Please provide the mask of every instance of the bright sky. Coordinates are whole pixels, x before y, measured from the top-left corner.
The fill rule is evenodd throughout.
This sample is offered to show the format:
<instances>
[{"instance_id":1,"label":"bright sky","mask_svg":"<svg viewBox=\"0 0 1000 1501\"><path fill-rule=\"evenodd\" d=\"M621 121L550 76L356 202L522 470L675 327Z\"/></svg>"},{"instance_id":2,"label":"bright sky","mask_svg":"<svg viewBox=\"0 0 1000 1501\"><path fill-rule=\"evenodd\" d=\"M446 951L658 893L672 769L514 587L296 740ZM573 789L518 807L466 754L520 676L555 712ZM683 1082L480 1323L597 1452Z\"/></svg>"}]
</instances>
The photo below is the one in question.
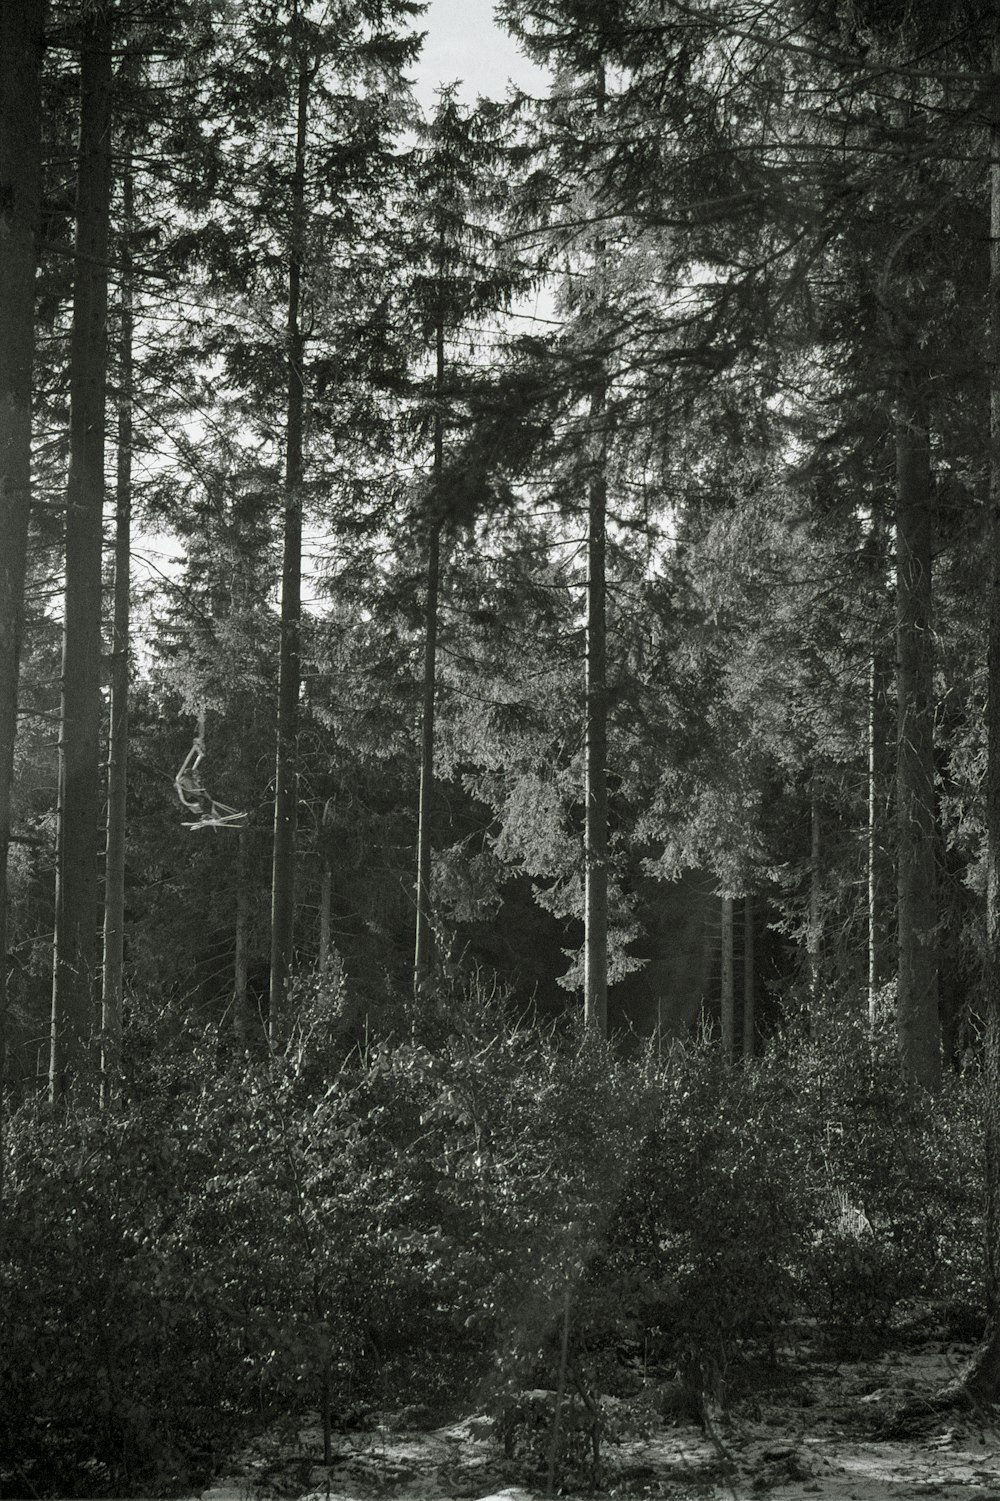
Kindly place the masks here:
<instances>
[{"instance_id":1,"label":"bright sky","mask_svg":"<svg viewBox=\"0 0 1000 1501\"><path fill-rule=\"evenodd\" d=\"M462 80L461 96L469 104L473 104L478 94L500 99L504 96L509 78L522 87L540 87L541 73L525 59L508 33L495 24L493 17L493 0L430 0L427 10L416 24L416 29L426 33L423 51L414 71L416 94L426 111L433 107L435 89L444 84Z\"/></svg>"}]
</instances>

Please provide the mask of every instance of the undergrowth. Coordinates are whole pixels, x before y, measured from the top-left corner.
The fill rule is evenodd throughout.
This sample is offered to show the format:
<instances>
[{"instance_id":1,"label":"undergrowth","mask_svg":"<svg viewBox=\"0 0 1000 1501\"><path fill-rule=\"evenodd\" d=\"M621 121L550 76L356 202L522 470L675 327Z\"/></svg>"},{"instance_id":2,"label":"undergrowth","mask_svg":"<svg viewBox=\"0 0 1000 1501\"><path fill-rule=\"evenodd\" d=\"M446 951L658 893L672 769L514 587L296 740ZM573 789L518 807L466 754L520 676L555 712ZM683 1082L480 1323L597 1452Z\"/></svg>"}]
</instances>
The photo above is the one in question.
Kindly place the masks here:
<instances>
[{"instance_id":1,"label":"undergrowth","mask_svg":"<svg viewBox=\"0 0 1000 1501\"><path fill-rule=\"evenodd\" d=\"M317 1028L278 1061L220 1060L214 1038L189 1036L162 1061L148 1038L127 1098L111 1109L56 1114L28 1103L7 1120L0 1239L0 1482L8 1493L81 1495L168 1492L200 1484L246 1435L319 1409L329 1431L413 1397L443 1414L466 1405L488 1406L525 1464L591 1474L618 1421L607 1398L645 1399L652 1374L680 1383L693 1402L722 1401L742 1360L807 1313L833 1353L865 1353L918 1299L959 1320L982 1308L980 1099L975 1077L953 1078L933 1103L900 1084L891 1043L843 1025L814 1043L774 1048L754 1063L728 1067L708 1045L677 1047L661 1064L625 1062L572 1030L544 1035L506 1020L498 1006L464 1006L431 1042L387 1042L343 1056L335 1025ZM558 1454L531 1406L532 1433L518 1437L519 1393L564 1390L569 1411Z\"/></svg>"}]
</instances>

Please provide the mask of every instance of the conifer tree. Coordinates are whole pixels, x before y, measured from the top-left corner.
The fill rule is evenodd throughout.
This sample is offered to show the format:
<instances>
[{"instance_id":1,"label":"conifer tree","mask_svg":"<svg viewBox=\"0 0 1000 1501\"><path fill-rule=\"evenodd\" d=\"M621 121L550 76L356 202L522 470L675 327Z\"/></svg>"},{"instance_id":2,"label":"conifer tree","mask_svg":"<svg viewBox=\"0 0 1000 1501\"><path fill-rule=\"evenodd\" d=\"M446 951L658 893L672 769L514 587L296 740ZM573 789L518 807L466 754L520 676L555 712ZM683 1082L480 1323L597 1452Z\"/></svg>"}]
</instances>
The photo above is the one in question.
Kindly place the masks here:
<instances>
[{"instance_id":1,"label":"conifer tree","mask_svg":"<svg viewBox=\"0 0 1000 1501\"><path fill-rule=\"evenodd\" d=\"M353 425L362 402L350 388L361 362L347 327L365 324L378 255L375 244L398 173L392 142L403 117L401 71L418 44L402 27L417 9L409 0L382 0L361 10L343 6L334 14L304 0L277 1L238 18L213 65L211 109L225 137L211 190L195 203L199 232L192 248L224 306L202 345L205 358L220 357L260 445L280 459L283 542L280 666L276 742L270 998L272 1039L280 1046L288 1033L288 984L293 960L296 900L298 787L297 755L301 665L301 541L304 510L322 472L327 488L361 440ZM269 310L280 303L284 311L279 331Z\"/></svg>"},{"instance_id":2,"label":"conifer tree","mask_svg":"<svg viewBox=\"0 0 1000 1501\"><path fill-rule=\"evenodd\" d=\"M469 355L483 342L483 327L509 302L517 284L517 272L498 248L498 226L504 195L499 173L500 147L494 112L486 107L467 113L460 108L453 90L442 90L413 164L409 211L404 217L407 236L407 263L402 274L400 317L411 326L431 365L426 379L417 376L417 389L425 392L412 415L419 436L429 426L431 457L428 493L419 522L426 538L423 671L422 675L414 971L414 992L418 992L432 972L434 914L432 885L435 724L442 543L460 527L468 527L489 499L485 489L475 494L476 473L463 465L461 428L466 422L470 388L483 374L469 369ZM457 447L451 474L446 475L446 447L450 436ZM468 345L463 358L458 351L462 342Z\"/></svg>"},{"instance_id":3,"label":"conifer tree","mask_svg":"<svg viewBox=\"0 0 1000 1501\"><path fill-rule=\"evenodd\" d=\"M673 128L693 108L690 94L669 104L652 127L665 143L644 184L633 157L639 139L650 140L650 118L639 119L634 73L640 70L638 37L647 35L646 19L612 3L583 8L567 2L542 12L511 0L500 11L532 56L553 70L549 99L535 102L537 156L525 199L560 289L565 325L551 352L549 378L564 396L568 441L563 445L560 488L569 493L573 481L585 488L587 538L583 782L584 821L582 982L586 1023L603 1036L607 1026L609 886L607 567L609 518L620 514L610 476L628 486L633 450L648 418L662 423L662 370L657 368L660 354L673 370L689 358L695 367L718 363L706 348L711 318L678 318L670 306L670 290L693 251L678 235L671 245L660 228L669 211L667 183L685 174L682 154L674 158ZM647 196L659 194L652 225ZM576 468L569 454L575 442L580 452Z\"/></svg>"}]
</instances>

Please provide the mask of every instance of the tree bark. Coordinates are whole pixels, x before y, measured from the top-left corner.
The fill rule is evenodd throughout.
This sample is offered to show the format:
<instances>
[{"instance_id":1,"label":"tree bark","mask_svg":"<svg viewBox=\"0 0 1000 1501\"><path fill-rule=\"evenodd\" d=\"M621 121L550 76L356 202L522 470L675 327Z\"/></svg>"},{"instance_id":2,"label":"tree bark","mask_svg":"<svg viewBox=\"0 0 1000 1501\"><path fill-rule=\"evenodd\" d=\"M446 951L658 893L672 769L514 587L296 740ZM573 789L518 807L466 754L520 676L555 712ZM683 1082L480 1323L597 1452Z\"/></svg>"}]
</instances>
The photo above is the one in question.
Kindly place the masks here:
<instances>
[{"instance_id":1,"label":"tree bark","mask_svg":"<svg viewBox=\"0 0 1000 1501\"><path fill-rule=\"evenodd\" d=\"M743 1025L742 1050L744 1058L753 1058L755 1051L756 1024L755 1013L756 980L755 963L754 902L753 896L747 895L744 899L743 998Z\"/></svg>"},{"instance_id":2,"label":"tree bark","mask_svg":"<svg viewBox=\"0 0 1000 1501\"><path fill-rule=\"evenodd\" d=\"M432 515L428 541L425 612L425 652L424 656L417 845L416 921L414 965L414 994L417 995L430 976L433 962L433 901L431 855L431 819L433 806L437 644L440 584L441 486L444 463L444 416L445 346L444 289L446 251L445 234L442 228L438 246L438 312L435 327L435 406L433 431L432 478Z\"/></svg>"},{"instance_id":3,"label":"tree bark","mask_svg":"<svg viewBox=\"0 0 1000 1501\"><path fill-rule=\"evenodd\" d=\"M875 649L873 645L869 666L867 801L867 970L868 1011L869 1029L874 1030L877 1020L877 998L879 978L878 947L878 901L877 872L878 826L877 738L876 715L877 691L877 667Z\"/></svg>"},{"instance_id":4,"label":"tree bark","mask_svg":"<svg viewBox=\"0 0 1000 1501\"><path fill-rule=\"evenodd\" d=\"M819 792L819 779L814 771L811 781L810 800L810 853L808 922L806 940L809 976L810 1002L814 1020L819 995L822 947L822 827Z\"/></svg>"},{"instance_id":5,"label":"tree bark","mask_svg":"<svg viewBox=\"0 0 1000 1501\"><path fill-rule=\"evenodd\" d=\"M590 432L593 456L588 491L588 518L585 691L585 762L584 1025L604 1039L608 1025L608 835L607 724L608 719L606 558L607 550L607 453L606 412L608 392L607 372L603 370L590 402ZM595 69L595 112L598 120L604 116L606 104L606 70L602 59ZM607 244L600 235L595 242L595 267L601 274Z\"/></svg>"},{"instance_id":6,"label":"tree bark","mask_svg":"<svg viewBox=\"0 0 1000 1501\"><path fill-rule=\"evenodd\" d=\"M876 632L873 637L869 662L867 746L867 978L869 1026L874 1027L877 1020L877 995L886 978L886 946L882 911L885 898L885 864L887 786L891 783L891 770L887 763L887 752L890 740L887 722L887 664L884 650Z\"/></svg>"},{"instance_id":7,"label":"tree bark","mask_svg":"<svg viewBox=\"0 0 1000 1501\"><path fill-rule=\"evenodd\" d=\"M985 1032L983 1045L986 1154L986 1272L987 1324L984 1339L967 1372L960 1379L960 1389L993 1403L1000 1395L1000 27L997 23L992 46L992 125L990 135L990 267L988 307L988 368L990 387L990 452L988 514L989 577L986 814L987 854Z\"/></svg>"},{"instance_id":8,"label":"tree bark","mask_svg":"<svg viewBox=\"0 0 1000 1501\"><path fill-rule=\"evenodd\" d=\"M248 844L249 835L246 828L240 828L238 835L236 874L235 926L234 943L233 1006L234 1033L238 1047L245 1052L259 1041L250 1010L248 992L249 929Z\"/></svg>"},{"instance_id":9,"label":"tree bark","mask_svg":"<svg viewBox=\"0 0 1000 1501\"><path fill-rule=\"evenodd\" d=\"M897 1038L903 1075L924 1087L934 1090L941 1080L936 909L931 561L932 557L932 506L929 438L926 414L913 382L904 378L900 384L896 417L897 681L897 845L898 961Z\"/></svg>"},{"instance_id":10,"label":"tree bark","mask_svg":"<svg viewBox=\"0 0 1000 1501\"><path fill-rule=\"evenodd\" d=\"M320 973L325 974L330 966L332 950L332 872L329 858L324 856L322 865L320 893L318 966Z\"/></svg>"},{"instance_id":11,"label":"tree bark","mask_svg":"<svg viewBox=\"0 0 1000 1501\"><path fill-rule=\"evenodd\" d=\"M721 900L721 1033L723 1054L727 1062L733 1060L735 1048L735 977L734 954L734 906L732 896L723 896Z\"/></svg>"},{"instance_id":12,"label":"tree bark","mask_svg":"<svg viewBox=\"0 0 1000 1501\"><path fill-rule=\"evenodd\" d=\"M19 663L22 637L30 494L32 369L34 345L34 291L41 196L40 79L45 0L9 0L0 7L0 287L0 478L0 716L0 1131L3 1117L3 1087L6 1071L7 975L7 863L11 818L11 789L17 716Z\"/></svg>"},{"instance_id":13,"label":"tree bark","mask_svg":"<svg viewBox=\"0 0 1000 1501\"><path fill-rule=\"evenodd\" d=\"M607 444L603 429L607 390L603 381L591 401L591 429L595 452L588 496L588 555L585 698L586 704L585 775L585 863L584 1024L603 1038L607 1035L608 907L607 672L606 609Z\"/></svg>"},{"instance_id":14,"label":"tree bark","mask_svg":"<svg viewBox=\"0 0 1000 1501\"><path fill-rule=\"evenodd\" d=\"M113 627L107 796L101 1028L102 1042L101 1092L105 1103L114 1098L120 1089L122 1050L126 798L129 719L130 583L132 480L133 321L130 240L133 218L133 179L126 149L123 179L123 210L120 283L119 376Z\"/></svg>"},{"instance_id":15,"label":"tree bark","mask_svg":"<svg viewBox=\"0 0 1000 1501\"><path fill-rule=\"evenodd\" d=\"M300 688L301 584L304 384L304 341L300 321L305 215L305 155L308 119L310 74L303 57L299 64L297 82L295 166L293 171L287 315L287 383L284 518L272 890L269 1033L272 1046L283 1047L289 1029L288 986L294 946L298 781L298 704Z\"/></svg>"},{"instance_id":16,"label":"tree bark","mask_svg":"<svg viewBox=\"0 0 1000 1501\"><path fill-rule=\"evenodd\" d=\"M426 580L424 663L417 843L416 921L414 963L414 994L418 993L430 976L433 962L431 843L431 818L433 802L437 639L440 577L440 523L434 518L429 534ZM442 461L441 417L439 412L435 418L435 474L440 477Z\"/></svg>"},{"instance_id":17,"label":"tree bark","mask_svg":"<svg viewBox=\"0 0 1000 1501\"><path fill-rule=\"evenodd\" d=\"M97 1076L93 1048L98 947L98 846L100 815L101 629L108 267L111 172L112 5L94 3L83 12L76 243L70 365L70 452L66 523L66 560L57 826L56 895L49 1086L52 1102L61 1102L90 1089Z\"/></svg>"}]
</instances>

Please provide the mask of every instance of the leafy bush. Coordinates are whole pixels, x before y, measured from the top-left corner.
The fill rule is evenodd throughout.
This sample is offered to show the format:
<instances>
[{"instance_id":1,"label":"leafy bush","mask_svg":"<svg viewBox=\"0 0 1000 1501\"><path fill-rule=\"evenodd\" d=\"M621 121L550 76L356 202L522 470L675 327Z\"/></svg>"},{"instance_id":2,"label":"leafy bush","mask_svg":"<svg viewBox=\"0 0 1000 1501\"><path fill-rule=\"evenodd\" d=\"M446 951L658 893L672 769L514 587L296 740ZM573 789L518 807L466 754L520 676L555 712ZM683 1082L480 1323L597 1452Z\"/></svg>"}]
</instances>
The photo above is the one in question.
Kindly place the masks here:
<instances>
[{"instance_id":1,"label":"leafy bush","mask_svg":"<svg viewBox=\"0 0 1000 1501\"><path fill-rule=\"evenodd\" d=\"M843 1022L827 1029L820 1042L799 1051L789 1062L796 1078L803 1119L812 1140L814 1219L811 1241L801 1269L802 1296L840 1354L866 1353L906 1305L928 1300L982 1306L983 1184L982 1100L975 1077L949 1078L934 1101L901 1079L893 1035L887 1027L871 1037L861 1025Z\"/></svg>"},{"instance_id":2,"label":"leafy bush","mask_svg":"<svg viewBox=\"0 0 1000 1501\"><path fill-rule=\"evenodd\" d=\"M236 1437L235 1413L246 1405L243 1325L238 1306L252 1301L233 1268L224 1266L215 1247L186 1233L191 1214L182 1176L189 1159L184 1127L153 1110L105 1116L78 1114L59 1118L24 1110L9 1123L3 1220L0 1226L0 1447L8 1485L32 1491L117 1489L139 1474L158 1484L200 1479Z\"/></svg>"},{"instance_id":3,"label":"leafy bush","mask_svg":"<svg viewBox=\"0 0 1000 1501\"><path fill-rule=\"evenodd\" d=\"M92 1494L197 1485L245 1434L318 1408L330 1427L415 1398L434 1409L488 1399L499 1419L517 1409L523 1390L564 1388L578 1408L555 1457L577 1479L613 1434L600 1395L646 1401L649 1375L675 1374L695 1410L705 1394L724 1398L728 1371L748 1347L773 1342L801 1311L812 1312L831 1343L847 1349L856 1329L881 1330L914 1299L975 1307L979 1286L981 1174L976 1080L951 1080L937 1102L914 1098L898 1081L891 1046L851 1028L829 1029L819 1041L728 1068L708 1045L676 1049L663 1068L624 1062L570 1027L561 1036L507 1024L498 1008L484 1005L439 1018L434 1045L388 1042L344 1061L318 1027L283 1060L224 1066L211 1040L175 1047L162 1063L151 1048L127 1102L109 1111L58 1116L27 1106L7 1123L0 1247L0 1481L26 1493ZM521 1457L537 1467L550 1442L535 1422Z\"/></svg>"},{"instance_id":4,"label":"leafy bush","mask_svg":"<svg viewBox=\"0 0 1000 1501\"><path fill-rule=\"evenodd\" d=\"M746 1341L777 1336L795 1307L794 1264L805 1234L807 1204L800 1190L805 1152L797 1132L786 1129L794 1092L784 1071L772 1060L746 1070L727 1067L711 1047L698 1046L674 1052L659 1088L657 1117L633 1170L608 1244L606 1276L632 1289L632 1338L655 1362L672 1366L697 1389L722 1396L729 1362Z\"/></svg>"}]
</instances>

